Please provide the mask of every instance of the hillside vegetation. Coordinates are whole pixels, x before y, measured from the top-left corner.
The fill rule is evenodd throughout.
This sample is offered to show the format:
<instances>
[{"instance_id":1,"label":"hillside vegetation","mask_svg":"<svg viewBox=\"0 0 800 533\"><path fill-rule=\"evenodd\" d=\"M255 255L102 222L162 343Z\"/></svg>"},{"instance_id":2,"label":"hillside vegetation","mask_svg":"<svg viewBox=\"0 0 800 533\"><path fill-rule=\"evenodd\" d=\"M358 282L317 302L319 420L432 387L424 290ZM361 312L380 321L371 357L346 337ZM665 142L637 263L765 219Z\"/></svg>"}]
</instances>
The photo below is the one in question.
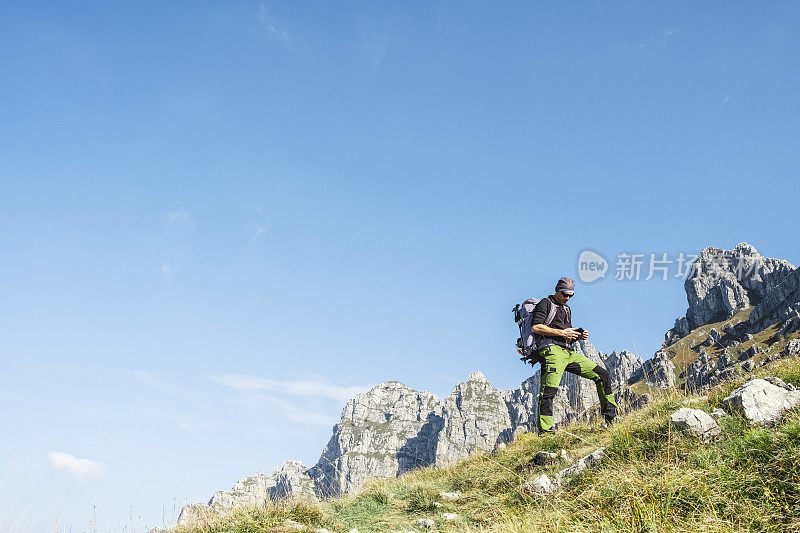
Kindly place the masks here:
<instances>
[{"instance_id":1,"label":"hillside vegetation","mask_svg":"<svg viewBox=\"0 0 800 533\"><path fill-rule=\"evenodd\" d=\"M706 391L706 395L687 396L673 390L639 411L629 413L624 421L609 428L586 424L571 425L549 438L527 433L495 452L475 455L447 469L424 469L390 480L372 482L361 493L323 502L294 502L234 511L198 526L173 530L180 533L289 531L326 529L332 532L419 531L418 518L433 519L437 531L769 531L800 531L800 412L791 410L775 428L755 428L737 414L721 418L722 435L708 444L670 430L669 414L686 405L708 411L721 406L723 398L746 379L742 377ZM576 478L551 495L528 494L521 486L543 472L549 475L602 446L607 446L604 462ZM800 359L792 357L766 364L747 377L776 376L800 388ZM565 448L569 461L544 467L532 465L531 459L541 450L557 452ZM441 492L460 492L457 501L445 501ZM444 512L458 515L446 521Z\"/></svg>"}]
</instances>

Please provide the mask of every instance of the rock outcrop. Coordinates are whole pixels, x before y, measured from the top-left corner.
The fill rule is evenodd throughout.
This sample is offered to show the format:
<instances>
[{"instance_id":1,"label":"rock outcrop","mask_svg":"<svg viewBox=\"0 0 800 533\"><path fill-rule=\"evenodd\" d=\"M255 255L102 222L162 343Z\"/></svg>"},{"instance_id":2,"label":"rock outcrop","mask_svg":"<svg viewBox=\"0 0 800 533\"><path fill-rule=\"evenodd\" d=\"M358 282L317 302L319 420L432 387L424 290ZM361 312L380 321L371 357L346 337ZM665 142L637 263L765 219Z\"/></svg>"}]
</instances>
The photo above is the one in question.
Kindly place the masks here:
<instances>
[{"instance_id":1,"label":"rock outcrop","mask_svg":"<svg viewBox=\"0 0 800 533\"><path fill-rule=\"evenodd\" d=\"M291 499L316 498L313 481L307 472L308 468L299 461L294 460L290 460L281 465L273 474L275 481L275 486L270 489L270 499L274 501Z\"/></svg>"},{"instance_id":2,"label":"rock outcrop","mask_svg":"<svg viewBox=\"0 0 800 533\"><path fill-rule=\"evenodd\" d=\"M794 408L800 405L800 392L778 380L780 384L776 385L770 381L777 379L773 377L771 380L763 379L752 379L735 390L722 401L730 412L739 411L754 425L770 425L778 421L786 410Z\"/></svg>"},{"instance_id":3,"label":"rock outcrop","mask_svg":"<svg viewBox=\"0 0 800 533\"><path fill-rule=\"evenodd\" d=\"M677 430L681 431L705 441L709 440L720 434L721 430L715 419L710 415L702 410L690 408L681 408L670 416L670 425Z\"/></svg>"},{"instance_id":4,"label":"rock outcrop","mask_svg":"<svg viewBox=\"0 0 800 533\"><path fill-rule=\"evenodd\" d=\"M475 452L493 450L495 446L510 439L512 432L512 426L507 405L501 392L490 385L481 372L476 371L464 382L454 387L451 395L441 402L433 395L424 391L418 392L398 382L384 383L350 401L344 409L341 422L334 427L334 432L319 461L308 473L315 482L316 493L321 497L328 497L356 491L369 479L382 477L391 478L413 469L434 465L444 467Z\"/></svg>"},{"instance_id":5,"label":"rock outcrop","mask_svg":"<svg viewBox=\"0 0 800 533\"><path fill-rule=\"evenodd\" d=\"M208 517L238 507L252 507L264 504L264 502L297 497L308 494L308 486L300 487L301 483L286 483L286 475L295 477L295 473L300 473L306 470L302 463L295 461L288 461L276 469L271 476L258 472L252 476L245 477L236 482L231 490L216 492L207 504L195 503L184 506L177 521L177 526L189 526L200 523ZM282 489L276 491L279 481L285 485Z\"/></svg>"},{"instance_id":6,"label":"rock outcrop","mask_svg":"<svg viewBox=\"0 0 800 533\"><path fill-rule=\"evenodd\" d=\"M800 275L795 267L788 261L764 257L749 243L741 243L733 250L708 247L702 250L693 264L693 271L684 284L689 306L685 317L677 318L674 327L665 334L665 346L671 344L699 326L729 318L739 310L752 306L761 307L750 319L752 327L760 332L766 322L784 320L800 311L800 307L786 304L787 299L796 302L800 301L798 290L800 286Z\"/></svg>"},{"instance_id":7,"label":"rock outcrop","mask_svg":"<svg viewBox=\"0 0 800 533\"><path fill-rule=\"evenodd\" d=\"M644 380L651 385L657 388L664 389L670 389L675 387L676 378L675 373L675 365L664 352L660 351L655 354L653 358L644 361L640 368L629 377L629 383L635 383Z\"/></svg>"},{"instance_id":8,"label":"rock outcrop","mask_svg":"<svg viewBox=\"0 0 800 533\"><path fill-rule=\"evenodd\" d=\"M333 428L333 433L318 462L309 473L315 484L315 491L321 497L329 497L358 490L368 479L380 477L392 478L413 469L433 465L436 455L436 439L444 424L441 414L441 406L437 397L426 391L418 392L399 382L393 381L379 385L349 401L343 411L341 421Z\"/></svg>"},{"instance_id":9,"label":"rock outcrop","mask_svg":"<svg viewBox=\"0 0 800 533\"><path fill-rule=\"evenodd\" d=\"M547 494L554 491L562 486L571 479L581 474L587 470L600 464L605 457L605 447L598 449L584 457L580 459L572 465L558 472L552 481L547 475L543 474L531 481L523 484L522 490L531 493Z\"/></svg>"},{"instance_id":10,"label":"rock outcrop","mask_svg":"<svg viewBox=\"0 0 800 533\"><path fill-rule=\"evenodd\" d=\"M456 386L449 397L443 403L441 416L444 423L436 441L435 466L445 467L478 451L492 450L497 444L511 440L511 423L508 409L499 391L490 385L481 372L476 371L471 373L467 381Z\"/></svg>"},{"instance_id":11,"label":"rock outcrop","mask_svg":"<svg viewBox=\"0 0 800 533\"><path fill-rule=\"evenodd\" d=\"M780 282L770 287L763 299L753 309L748 319L748 332L756 333L777 322L789 323L789 327L784 328L783 334L797 329L800 324L800 268L780 276Z\"/></svg>"},{"instance_id":12,"label":"rock outcrop","mask_svg":"<svg viewBox=\"0 0 800 533\"><path fill-rule=\"evenodd\" d=\"M276 484L276 473L270 476L258 471L255 475L243 478L236 482L232 489L228 491L217 491L209 501L208 505L215 508L224 510L242 506L254 506L262 504L272 498L272 490ZM276 471L280 470L280 466Z\"/></svg>"}]
</instances>

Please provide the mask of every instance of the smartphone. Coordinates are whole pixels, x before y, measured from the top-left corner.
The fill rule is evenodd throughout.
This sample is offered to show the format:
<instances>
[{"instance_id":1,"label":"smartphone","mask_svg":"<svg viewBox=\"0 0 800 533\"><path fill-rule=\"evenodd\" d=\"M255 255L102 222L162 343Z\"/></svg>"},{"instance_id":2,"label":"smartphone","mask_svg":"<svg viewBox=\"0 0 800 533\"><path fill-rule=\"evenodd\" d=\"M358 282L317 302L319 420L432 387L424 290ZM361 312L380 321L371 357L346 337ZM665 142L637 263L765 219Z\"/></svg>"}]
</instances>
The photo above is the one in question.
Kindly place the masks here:
<instances>
[{"instance_id":1,"label":"smartphone","mask_svg":"<svg viewBox=\"0 0 800 533\"><path fill-rule=\"evenodd\" d=\"M581 327L582 328L577 328L577 330L576 330L578 333L583 334L585 330Z\"/></svg>"}]
</instances>

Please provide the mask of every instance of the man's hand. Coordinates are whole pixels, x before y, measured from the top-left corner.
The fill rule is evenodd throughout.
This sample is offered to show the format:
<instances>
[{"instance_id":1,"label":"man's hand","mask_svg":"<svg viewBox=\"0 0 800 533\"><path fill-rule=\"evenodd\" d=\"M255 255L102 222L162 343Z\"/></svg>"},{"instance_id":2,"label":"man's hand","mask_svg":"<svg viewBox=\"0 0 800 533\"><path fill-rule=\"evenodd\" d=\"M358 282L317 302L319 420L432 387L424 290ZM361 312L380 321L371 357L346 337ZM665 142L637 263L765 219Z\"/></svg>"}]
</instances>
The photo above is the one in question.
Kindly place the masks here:
<instances>
[{"instance_id":1,"label":"man's hand","mask_svg":"<svg viewBox=\"0 0 800 533\"><path fill-rule=\"evenodd\" d=\"M565 328L567 329L558 330L565 339L570 342L573 342L579 339L582 335L574 328Z\"/></svg>"}]
</instances>

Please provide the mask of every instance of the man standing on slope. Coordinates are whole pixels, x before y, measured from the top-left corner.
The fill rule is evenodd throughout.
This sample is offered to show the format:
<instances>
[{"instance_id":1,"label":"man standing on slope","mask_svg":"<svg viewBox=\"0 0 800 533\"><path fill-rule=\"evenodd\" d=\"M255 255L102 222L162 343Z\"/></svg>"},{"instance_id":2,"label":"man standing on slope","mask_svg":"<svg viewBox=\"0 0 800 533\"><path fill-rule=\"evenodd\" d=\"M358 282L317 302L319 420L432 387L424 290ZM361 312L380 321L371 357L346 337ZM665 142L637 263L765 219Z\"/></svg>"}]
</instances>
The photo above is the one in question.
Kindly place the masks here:
<instances>
[{"instance_id":1,"label":"man standing on slope","mask_svg":"<svg viewBox=\"0 0 800 533\"><path fill-rule=\"evenodd\" d=\"M541 372L538 421L539 432L545 434L553 434L553 400L557 393L564 370L595 381L600 402L601 412L608 424L617 417L617 406L612 393L609 374L607 370L583 355L569 348L574 341L588 339L588 332L582 329L573 329L571 321L571 310L567 303L570 298L574 296L575 281L563 276L556 284L555 293L541 300L536 306L533 312L532 331L535 335L536 347L535 358L541 362ZM555 314L551 316L552 306L555 306ZM550 315L553 319L547 324Z\"/></svg>"}]
</instances>

